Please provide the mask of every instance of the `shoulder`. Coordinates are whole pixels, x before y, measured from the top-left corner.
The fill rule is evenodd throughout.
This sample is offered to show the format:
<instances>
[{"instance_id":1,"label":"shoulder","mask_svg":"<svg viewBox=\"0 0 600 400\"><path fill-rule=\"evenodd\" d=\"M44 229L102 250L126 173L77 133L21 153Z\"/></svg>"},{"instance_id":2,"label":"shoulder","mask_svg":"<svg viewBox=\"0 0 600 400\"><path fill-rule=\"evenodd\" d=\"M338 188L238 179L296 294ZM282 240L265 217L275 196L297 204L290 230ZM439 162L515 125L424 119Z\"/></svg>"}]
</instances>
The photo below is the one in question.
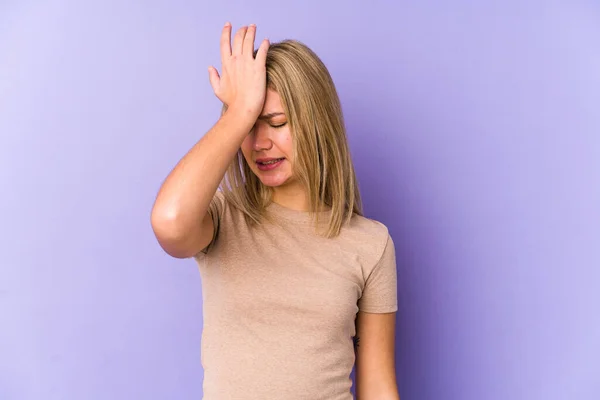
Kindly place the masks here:
<instances>
[{"instance_id":1,"label":"shoulder","mask_svg":"<svg viewBox=\"0 0 600 400\"><path fill-rule=\"evenodd\" d=\"M389 231L387 226L383 223L377 220L363 216L358 215L354 215L346 229L356 232L355 233L364 235L375 238L385 238L389 235Z\"/></svg>"},{"instance_id":2,"label":"shoulder","mask_svg":"<svg viewBox=\"0 0 600 400\"><path fill-rule=\"evenodd\" d=\"M224 192L220 190L217 190L214 195L210 203L209 208L209 212L213 213L221 217L228 211L232 208L231 203L227 198Z\"/></svg>"},{"instance_id":3,"label":"shoulder","mask_svg":"<svg viewBox=\"0 0 600 400\"><path fill-rule=\"evenodd\" d=\"M346 250L356 252L358 258L362 260L365 267L375 265L381 257L386 249L390 244L394 245L387 226L383 223L374 219L358 215L354 215L349 224L345 225L340 233L340 240L345 243Z\"/></svg>"}]
</instances>

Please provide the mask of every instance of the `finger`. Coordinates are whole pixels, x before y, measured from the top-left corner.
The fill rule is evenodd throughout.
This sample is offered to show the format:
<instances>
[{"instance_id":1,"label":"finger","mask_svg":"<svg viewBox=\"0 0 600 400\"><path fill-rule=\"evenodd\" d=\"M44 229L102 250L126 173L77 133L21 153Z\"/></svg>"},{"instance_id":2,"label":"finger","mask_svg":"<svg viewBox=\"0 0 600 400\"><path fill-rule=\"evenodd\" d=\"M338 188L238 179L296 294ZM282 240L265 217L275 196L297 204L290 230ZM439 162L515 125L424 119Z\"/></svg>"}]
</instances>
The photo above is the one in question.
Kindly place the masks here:
<instances>
[{"instance_id":1,"label":"finger","mask_svg":"<svg viewBox=\"0 0 600 400\"><path fill-rule=\"evenodd\" d=\"M232 52L231 47L231 25L228 21L223 28L220 41L221 60L223 64L227 58L231 56Z\"/></svg>"},{"instance_id":2,"label":"finger","mask_svg":"<svg viewBox=\"0 0 600 400\"><path fill-rule=\"evenodd\" d=\"M264 39L261 43L256 53L255 60L261 65L265 65L268 51L270 44L270 43L268 39Z\"/></svg>"},{"instance_id":3,"label":"finger","mask_svg":"<svg viewBox=\"0 0 600 400\"><path fill-rule=\"evenodd\" d=\"M256 31L256 26L255 24L251 24L248 28L244 41L243 46L243 54L247 55L250 57L252 57L254 50L254 46Z\"/></svg>"},{"instance_id":4,"label":"finger","mask_svg":"<svg viewBox=\"0 0 600 400\"><path fill-rule=\"evenodd\" d=\"M247 28L245 25L244 27L240 28L235 35L233 41L233 48L232 55L237 55L242 54L242 47L245 36L246 36Z\"/></svg>"},{"instance_id":5,"label":"finger","mask_svg":"<svg viewBox=\"0 0 600 400\"><path fill-rule=\"evenodd\" d=\"M208 66L209 79L211 86L213 89L213 91L217 92L219 88L220 82L220 77L218 72L215 67L210 66L209 68Z\"/></svg>"}]
</instances>

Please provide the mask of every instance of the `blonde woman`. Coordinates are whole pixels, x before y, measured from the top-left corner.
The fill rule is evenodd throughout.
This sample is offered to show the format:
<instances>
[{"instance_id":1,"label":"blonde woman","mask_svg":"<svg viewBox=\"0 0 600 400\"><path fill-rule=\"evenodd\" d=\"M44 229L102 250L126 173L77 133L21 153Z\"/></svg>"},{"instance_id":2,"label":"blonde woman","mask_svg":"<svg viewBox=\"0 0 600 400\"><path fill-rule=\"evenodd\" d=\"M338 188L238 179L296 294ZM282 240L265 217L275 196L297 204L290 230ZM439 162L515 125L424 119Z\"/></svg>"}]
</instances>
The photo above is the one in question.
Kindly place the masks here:
<instances>
[{"instance_id":1,"label":"blonde woman","mask_svg":"<svg viewBox=\"0 0 600 400\"><path fill-rule=\"evenodd\" d=\"M174 258L195 257L202 277L204 325L201 354L204 371L204 400L238 399L285 400L305 399L352 400L350 374L356 362L356 398L363 400L398 400L394 361L395 314L397 310L395 249L386 226L362 215L360 196L348 146L340 104L332 79L323 63L308 47L294 40L271 44L265 39L254 51L256 25L240 28L231 41L231 25L227 23L221 35L222 74L210 66L209 81L224 110L219 120L178 163L161 186L151 216L152 227L162 248Z\"/></svg>"}]
</instances>

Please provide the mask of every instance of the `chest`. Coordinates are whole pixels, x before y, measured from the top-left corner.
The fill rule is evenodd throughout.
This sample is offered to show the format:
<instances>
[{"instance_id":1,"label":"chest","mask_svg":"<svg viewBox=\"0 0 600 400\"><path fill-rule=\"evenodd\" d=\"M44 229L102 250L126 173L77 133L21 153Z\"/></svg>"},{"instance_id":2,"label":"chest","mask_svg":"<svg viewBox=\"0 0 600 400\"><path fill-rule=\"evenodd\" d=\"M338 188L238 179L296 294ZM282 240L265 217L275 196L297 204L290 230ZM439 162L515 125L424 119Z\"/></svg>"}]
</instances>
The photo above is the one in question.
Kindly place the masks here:
<instances>
[{"instance_id":1,"label":"chest","mask_svg":"<svg viewBox=\"0 0 600 400\"><path fill-rule=\"evenodd\" d=\"M221 312L241 320L253 320L273 326L300 326L304 329L349 328L358 310L357 303L363 288L361 270L357 257L338 243L297 230L271 227L267 229L256 229L251 232L240 232L224 234L219 240L201 270L207 296L218 303Z\"/></svg>"}]
</instances>

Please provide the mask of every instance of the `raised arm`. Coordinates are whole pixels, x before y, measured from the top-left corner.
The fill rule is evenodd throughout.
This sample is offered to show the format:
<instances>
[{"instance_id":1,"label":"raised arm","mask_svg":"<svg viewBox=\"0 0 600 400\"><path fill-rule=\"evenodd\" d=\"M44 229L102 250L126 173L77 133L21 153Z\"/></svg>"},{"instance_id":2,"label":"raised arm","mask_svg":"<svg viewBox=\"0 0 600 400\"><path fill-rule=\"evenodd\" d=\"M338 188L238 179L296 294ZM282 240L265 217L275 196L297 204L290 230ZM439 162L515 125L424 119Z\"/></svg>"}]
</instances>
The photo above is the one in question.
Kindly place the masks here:
<instances>
[{"instance_id":1,"label":"raised arm","mask_svg":"<svg viewBox=\"0 0 600 400\"><path fill-rule=\"evenodd\" d=\"M189 151L178 163L164 181L157 195L151 214L151 226L162 248L170 255L177 258L185 258L193 256L209 244L213 236L214 230L212 219L207 211L210 203L230 163L255 123L263 107L266 90L266 55L269 43L266 39L262 42L255 58L253 57L256 29L254 25L240 28L235 35L231 47L231 26L228 22L223 29L221 40L222 77L213 66L209 68L210 83L217 97L227 106L227 110L218 121Z\"/></svg>"}]
</instances>

